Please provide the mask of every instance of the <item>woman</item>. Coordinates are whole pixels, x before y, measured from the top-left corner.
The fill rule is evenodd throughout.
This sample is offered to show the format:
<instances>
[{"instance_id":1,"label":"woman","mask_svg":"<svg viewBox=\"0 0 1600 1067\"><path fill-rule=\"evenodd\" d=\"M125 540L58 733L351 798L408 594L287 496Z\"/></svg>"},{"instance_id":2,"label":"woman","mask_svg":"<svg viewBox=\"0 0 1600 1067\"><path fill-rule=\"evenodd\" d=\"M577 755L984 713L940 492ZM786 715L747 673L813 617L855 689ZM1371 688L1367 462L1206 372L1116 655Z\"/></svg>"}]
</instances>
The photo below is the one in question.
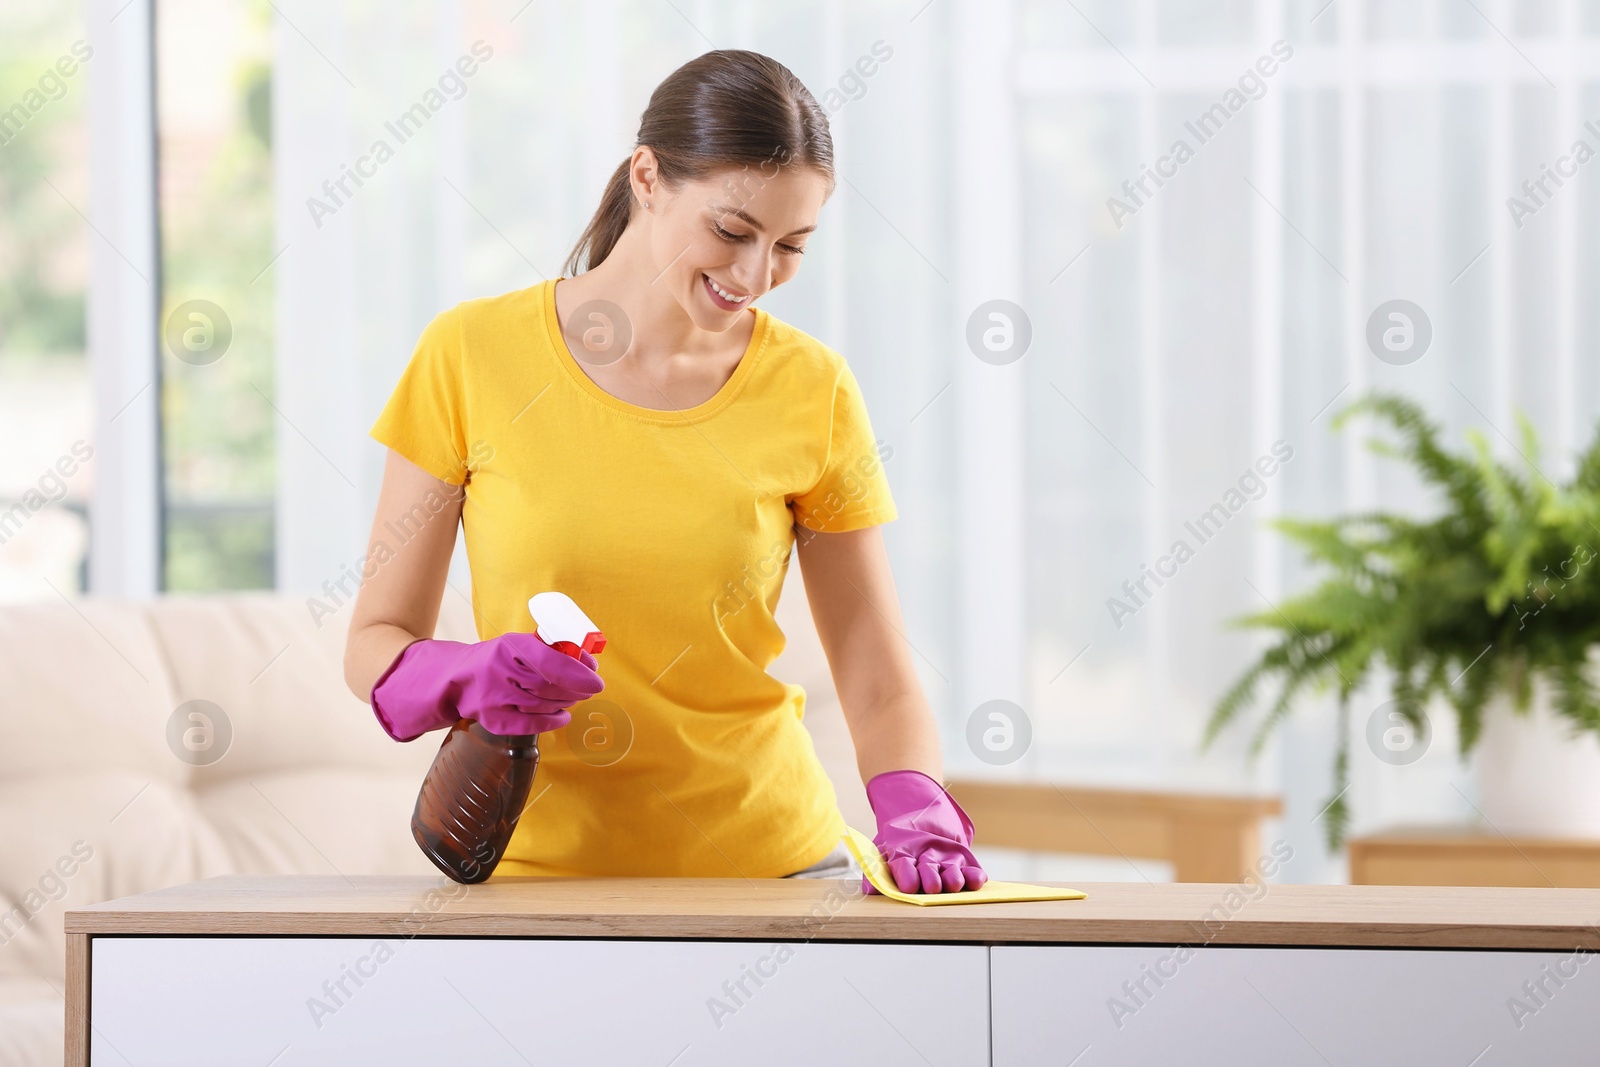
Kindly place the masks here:
<instances>
[{"instance_id":1,"label":"woman","mask_svg":"<svg viewBox=\"0 0 1600 1067\"><path fill-rule=\"evenodd\" d=\"M572 705L605 691L605 722L633 731L623 759L594 759L581 735L543 746L537 795L495 875L839 876L852 871L835 796L801 721L804 693L765 672L785 643L773 615L794 545L878 824L876 841L902 891L932 893L978 888L987 877L971 851L972 824L942 787L938 736L911 662L879 524L897 517L858 385L839 354L753 305L794 276L834 179L826 114L784 66L752 51L712 51L677 69L651 96L632 155L616 169L561 278L506 295L468 301L433 318L372 434L389 449L369 558L383 561L359 593L346 654L346 677L391 737L404 742L468 717L495 733L549 732L568 725ZM545 589L568 593L608 636L604 660L569 658L532 637L526 599ZM467 541L479 644L431 640L459 518Z\"/></svg>"}]
</instances>

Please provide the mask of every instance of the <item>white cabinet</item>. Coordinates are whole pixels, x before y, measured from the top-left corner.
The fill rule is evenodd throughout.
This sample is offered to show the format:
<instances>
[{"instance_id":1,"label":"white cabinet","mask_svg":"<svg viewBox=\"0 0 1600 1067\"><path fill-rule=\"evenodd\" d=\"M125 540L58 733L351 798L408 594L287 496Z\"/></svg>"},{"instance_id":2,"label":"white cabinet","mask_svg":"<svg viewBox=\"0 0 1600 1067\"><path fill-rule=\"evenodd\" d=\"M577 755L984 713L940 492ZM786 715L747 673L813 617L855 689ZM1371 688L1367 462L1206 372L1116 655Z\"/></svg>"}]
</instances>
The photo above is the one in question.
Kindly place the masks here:
<instances>
[{"instance_id":1,"label":"white cabinet","mask_svg":"<svg viewBox=\"0 0 1600 1067\"><path fill-rule=\"evenodd\" d=\"M1051 945L611 939L99 936L93 940L91 963L91 1064L316 1067L357 1063L506 1065L611 1064L651 1067L733 1064L1124 1067L1172 1062L1189 1067L1472 1066L1591 1063L1600 1042L1600 966L1591 954L1538 951Z\"/></svg>"},{"instance_id":2,"label":"white cabinet","mask_svg":"<svg viewBox=\"0 0 1600 1067\"><path fill-rule=\"evenodd\" d=\"M1452 1067L1594 1063L1600 1047L1600 963L1585 953L1472 950L1202 947L1183 959L1174 947L1037 945L991 948L994 1067L1033 1067L1044 1064L1110 1067L1180 1064L1184 1067L1328 1067Z\"/></svg>"},{"instance_id":3,"label":"white cabinet","mask_svg":"<svg viewBox=\"0 0 1600 1067\"><path fill-rule=\"evenodd\" d=\"M284 1067L365 1063L392 1065L620 1065L658 1067L727 1064L923 1064L962 1067L989 1063L988 949L981 945L867 943L484 938L206 937L101 936L93 940L91 963L91 1063L96 1067L129 1064Z\"/></svg>"},{"instance_id":4,"label":"white cabinet","mask_svg":"<svg viewBox=\"0 0 1600 1067\"><path fill-rule=\"evenodd\" d=\"M335 1064L686 1067L721 1064L916 1067L1253 1067L1507 1067L1600 1064L1600 889L1281 885L1215 924L1216 885L1089 885L1086 900L917 908L870 896L838 901L839 885L808 879L507 879L442 899L437 877L226 876L66 912L67 1066L330 1067ZM1211 932L1210 947L1175 949L1172 941Z\"/></svg>"}]
</instances>

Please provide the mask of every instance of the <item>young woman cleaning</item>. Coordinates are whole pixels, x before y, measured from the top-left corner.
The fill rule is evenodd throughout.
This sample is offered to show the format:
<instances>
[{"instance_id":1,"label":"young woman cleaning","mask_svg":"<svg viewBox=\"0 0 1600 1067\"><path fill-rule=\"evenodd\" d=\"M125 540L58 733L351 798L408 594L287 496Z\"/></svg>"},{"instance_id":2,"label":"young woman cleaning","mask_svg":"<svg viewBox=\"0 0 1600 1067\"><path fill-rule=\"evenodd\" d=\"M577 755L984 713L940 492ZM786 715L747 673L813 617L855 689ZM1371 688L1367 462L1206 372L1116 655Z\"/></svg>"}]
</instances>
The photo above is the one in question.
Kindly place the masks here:
<instances>
[{"instance_id":1,"label":"young woman cleaning","mask_svg":"<svg viewBox=\"0 0 1600 1067\"><path fill-rule=\"evenodd\" d=\"M794 276L834 180L828 119L811 94L785 66L755 52L706 52L673 73L651 95L632 154L616 169L561 278L450 308L430 322L371 434L389 449L368 558L385 560L359 592L346 653L346 679L392 738L405 742L468 717L496 734L548 733L568 725L571 706L599 694L632 726L632 747L615 763L587 758L581 738L543 746L536 802L520 822L495 875L841 876L853 871L835 795L801 722L804 692L766 673L785 643L773 615L794 547L877 822L876 841L900 890L936 894L980 887L987 877L971 851L972 823L943 788L938 735L912 663L880 529L897 516L857 382L841 355L754 305ZM549 589L570 595L608 636L604 661L569 658L533 637L527 597ZM432 639L459 520L467 543L478 644ZM409 531L403 547L379 546L395 528Z\"/></svg>"}]
</instances>

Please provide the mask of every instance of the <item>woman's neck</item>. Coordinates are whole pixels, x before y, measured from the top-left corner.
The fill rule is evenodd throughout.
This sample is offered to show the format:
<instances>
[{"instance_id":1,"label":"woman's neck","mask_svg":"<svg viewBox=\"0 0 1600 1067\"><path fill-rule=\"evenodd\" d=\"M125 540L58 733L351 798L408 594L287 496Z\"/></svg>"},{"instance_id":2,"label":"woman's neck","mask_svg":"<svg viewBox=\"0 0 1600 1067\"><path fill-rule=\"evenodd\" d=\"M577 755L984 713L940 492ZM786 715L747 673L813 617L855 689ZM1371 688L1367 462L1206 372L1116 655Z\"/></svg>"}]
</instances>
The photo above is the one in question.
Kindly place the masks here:
<instances>
[{"instance_id":1,"label":"woman's neck","mask_svg":"<svg viewBox=\"0 0 1600 1067\"><path fill-rule=\"evenodd\" d=\"M557 289L559 310L564 317L586 302L605 299L621 308L631 329L630 357L643 367L665 369L663 365L684 359L717 361L730 358L735 364L745 348L753 328L753 317L741 316L729 330L718 332L700 328L685 312L676 295L667 289L664 268L654 264L643 228L631 225L599 266L562 282Z\"/></svg>"}]
</instances>

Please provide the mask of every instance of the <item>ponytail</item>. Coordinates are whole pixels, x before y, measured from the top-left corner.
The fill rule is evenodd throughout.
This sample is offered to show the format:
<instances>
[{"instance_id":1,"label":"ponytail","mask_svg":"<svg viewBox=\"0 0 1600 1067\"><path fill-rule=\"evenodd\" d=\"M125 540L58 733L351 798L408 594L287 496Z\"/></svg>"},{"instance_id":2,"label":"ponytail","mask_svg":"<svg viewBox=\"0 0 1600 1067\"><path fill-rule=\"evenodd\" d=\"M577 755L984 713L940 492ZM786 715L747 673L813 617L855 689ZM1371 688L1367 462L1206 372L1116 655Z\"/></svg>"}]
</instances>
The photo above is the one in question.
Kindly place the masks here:
<instances>
[{"instance_id":1,"label":"ponytail","mask_svg":"<svg viewBox=\"0 0 1600 1067\"><path fill-rule=\"evenodd\" d=\"M564 268L564 274L577 275L582 260L586 258L590 267L596 266L608 256L617 243L633 215L633 199L629 178L631 154L616 169L608 180L598 209L570 254Z\"/></svg>"}]
</instances>

